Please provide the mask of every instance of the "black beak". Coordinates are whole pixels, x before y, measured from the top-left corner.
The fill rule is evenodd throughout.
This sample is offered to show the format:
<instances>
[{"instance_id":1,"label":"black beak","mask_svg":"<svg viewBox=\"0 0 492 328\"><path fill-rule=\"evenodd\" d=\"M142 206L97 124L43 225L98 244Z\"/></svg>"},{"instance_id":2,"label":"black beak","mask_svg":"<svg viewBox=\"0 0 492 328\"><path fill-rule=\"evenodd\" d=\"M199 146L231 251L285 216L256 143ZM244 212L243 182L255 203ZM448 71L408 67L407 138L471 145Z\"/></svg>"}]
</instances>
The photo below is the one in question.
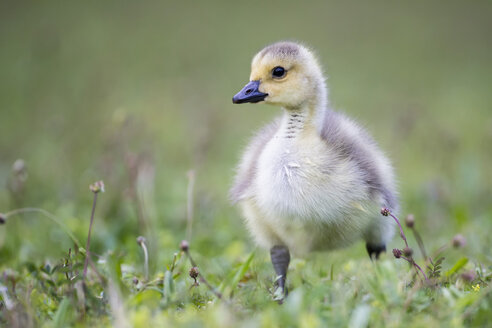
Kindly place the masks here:
<instances>
[{"instance_id":1,"label":"black beak","mask_svg":"<svg viewBox=\"0 0 492 328\"><path fill-rule=\"evenodd\" d=\"M264 100L268 95L267 93L263 93L258 90L259 89L260 81L256 80L257 81L251 81L239 92L234 96L232 100L234 104L249 103L256 103Z\"/></svg>"}]
</instances>

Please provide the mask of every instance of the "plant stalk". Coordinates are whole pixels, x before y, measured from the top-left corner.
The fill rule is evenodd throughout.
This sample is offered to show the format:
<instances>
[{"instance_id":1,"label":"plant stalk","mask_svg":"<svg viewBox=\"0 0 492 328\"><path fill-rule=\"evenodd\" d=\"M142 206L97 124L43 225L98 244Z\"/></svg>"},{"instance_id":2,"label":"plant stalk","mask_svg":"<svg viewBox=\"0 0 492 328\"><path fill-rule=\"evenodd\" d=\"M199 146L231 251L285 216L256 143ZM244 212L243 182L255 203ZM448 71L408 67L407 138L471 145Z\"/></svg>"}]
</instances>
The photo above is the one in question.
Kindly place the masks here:
<instances>
[{"instance_id":1,"label":"plant stalk","mask_svg":"<svg viewBox=\"0 0 492 328\"><path fill-rule=\"evenodd\" d=\"M91 214L90 224L88 234L86 246L86 256L84 266L83 275L83 279L85 280L87 273L88 266L89 262L90 252L90 248L91 232L93 224L98 194L98 192L95 192L94 195L93 204Z\"/></svg>"}]
</instances>

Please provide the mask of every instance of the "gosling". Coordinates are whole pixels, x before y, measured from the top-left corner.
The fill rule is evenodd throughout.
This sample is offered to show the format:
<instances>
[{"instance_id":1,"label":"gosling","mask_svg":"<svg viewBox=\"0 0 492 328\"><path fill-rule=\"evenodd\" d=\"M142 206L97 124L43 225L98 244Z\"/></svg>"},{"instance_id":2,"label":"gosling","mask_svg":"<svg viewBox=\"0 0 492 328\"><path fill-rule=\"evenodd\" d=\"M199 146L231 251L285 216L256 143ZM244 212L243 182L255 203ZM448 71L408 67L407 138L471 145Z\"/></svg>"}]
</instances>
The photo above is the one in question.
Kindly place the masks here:
<instances>
[{"instance_id":1,"label":"gosling","mask_svg":"<svg viewBox=\"0 0 492 328\"><path fill-rule=\"evenodd\" d=\"M256 134L246 149L238 166L235 180L230 192L232 201L239 204L248 227L258 244L270 250L271 260L277 276L277 292L283 298L287 293L286 278L291 252L298 257L312 251L330 250L347 246L359 239L364 239L370 258L378 258L394 234L393 222L380 215L380 209L385 206L394 212L398 210L398 205L393 170L389 161L364 129L342 114L332 110L328 101L328 94L322 70L312 52L304 46L293 42L278 42L264 48L252 59L250 82L232 98L234 104L262 102L282 107L283 114Z\"/></svg>"}]
</instances>

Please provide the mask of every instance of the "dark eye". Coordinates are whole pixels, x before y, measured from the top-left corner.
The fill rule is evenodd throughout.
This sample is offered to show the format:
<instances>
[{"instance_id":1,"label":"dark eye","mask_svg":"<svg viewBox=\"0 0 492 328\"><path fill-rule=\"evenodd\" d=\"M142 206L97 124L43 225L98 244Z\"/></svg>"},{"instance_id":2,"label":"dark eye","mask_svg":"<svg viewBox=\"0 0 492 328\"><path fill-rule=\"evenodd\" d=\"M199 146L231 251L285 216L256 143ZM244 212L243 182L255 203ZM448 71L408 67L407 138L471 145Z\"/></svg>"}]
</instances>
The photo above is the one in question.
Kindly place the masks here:
<instances>
[{"instance_id":1,"label":"dark eye","mask_svg":"<svg viewBox=\"0 0 492 328\"><path fill-rule=\"evenodd\" d=\"M274 68L273 68L272 72L272 76L275 78L281 78L285 76L286 72L286 70L282 67L278 66Z\"/></svg>"}]
</instances>

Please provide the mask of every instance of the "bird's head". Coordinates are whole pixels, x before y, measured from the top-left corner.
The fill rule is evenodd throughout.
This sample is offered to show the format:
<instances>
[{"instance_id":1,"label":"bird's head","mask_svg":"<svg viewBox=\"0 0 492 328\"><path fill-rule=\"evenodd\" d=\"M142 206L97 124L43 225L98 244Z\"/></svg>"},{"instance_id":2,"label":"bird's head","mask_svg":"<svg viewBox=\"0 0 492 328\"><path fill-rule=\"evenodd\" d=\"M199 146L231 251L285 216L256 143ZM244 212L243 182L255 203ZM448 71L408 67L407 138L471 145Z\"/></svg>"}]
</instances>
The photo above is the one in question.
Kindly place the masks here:
<instances>
[{"instance_id":1,"label":"bird's head","mask_svg":"<svg viewBox=\"0 0 492 328\"><path fill-rule=\"evenodd\" d=\"M305 47L297 43L291 42L279 42L268 46L255 55L252 61L251 67L250 82L240 91L233 98L233 103L237 104L246 103L255 103L263 101L268 104L278 105L290 109L298 108L309 102L322 101L325 93L325 85L322 71L313 53Z\"/></svg>"}]
</instances>

